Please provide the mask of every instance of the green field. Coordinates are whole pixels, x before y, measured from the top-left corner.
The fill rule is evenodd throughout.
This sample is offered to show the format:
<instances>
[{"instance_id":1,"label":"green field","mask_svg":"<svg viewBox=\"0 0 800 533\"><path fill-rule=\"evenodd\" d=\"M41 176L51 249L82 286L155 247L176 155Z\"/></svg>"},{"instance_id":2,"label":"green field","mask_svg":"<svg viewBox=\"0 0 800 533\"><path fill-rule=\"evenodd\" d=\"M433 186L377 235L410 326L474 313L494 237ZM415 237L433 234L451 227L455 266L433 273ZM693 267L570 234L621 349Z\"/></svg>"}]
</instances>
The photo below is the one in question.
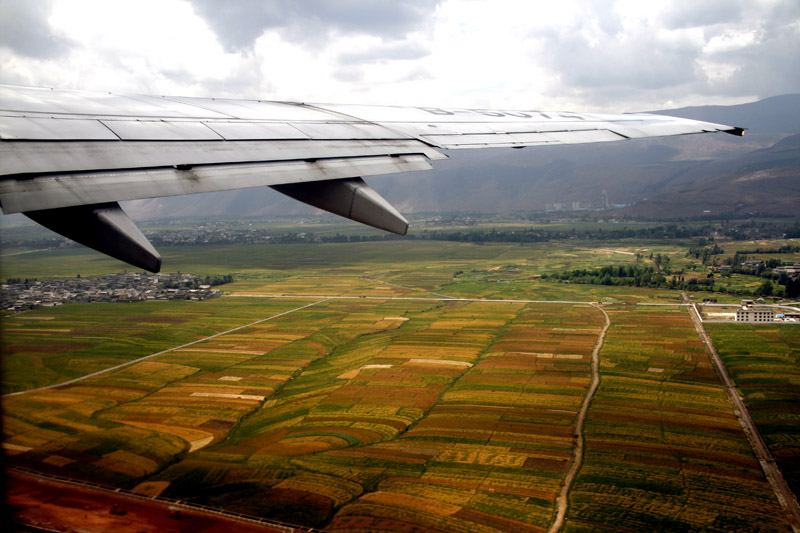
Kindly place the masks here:
<instances>
[{"instance_id":1,"label":"green field","mask_svg":"<svg viewBox=\"0 0 800 533\"><path fill-rule=\"evenodd\" d=\"M571 461L578 411L591 382L590 357L605 320L592 302L603 302L612 322L600 355L600 385L586 418L584 463L570 493L565 530L788 531L783 512L762 473L676 291L564 283L539 278L544 273L637 262L635 254L668 253L675 264L684 262L685 242L464 243L421 241L360 242L356 243L163 248L166 269L200 275L233 273L235 281L222 287L225 297L201 302L147 302L127 304L72 304L2 317L3 391L7 393L58 383L159 352L170 351L76 383L3 398L4 448L8 464L127 489L333 531L546 531L554 516L556 499ZM708 328L787 479L797 483L797 360L800 328L718 326ZM3 277L86 276L120 271L119 263L86 250L72 249L3 257Z\"/></svg>"},{"instance_id":2,"label":"green field","mask_svg":"<svg viewBox=\"0 0 800 533\"><path fill-rule=\"evenodd\" d=\"M751 325L739 324L731 325L709 324L707 329L732 378L736 383L755 423L792 490L797 494L800 489L800 328L789 325Z\"/></svg>"},{"instance_id":3,"label":"green field","mask_svg":"<svg viewBox=\"0 0 800 533\"><path fill-rule=\"evenodd\" d=\"M15 392L66 381L233 328L307 303L287 300L257 301L243 299L238 301L228 300L210 305L197 305L193 302L153 301L121 305L108 303L80 304L65 305L35 312L4 316L1 324L3 360L3 393Z\"/></svg>"},{"instance_id":4,"label":"green field","mask_svg":"<svg viewBox=\"0 0 800 533\"><path fill-rule=\"evenodd\" d=\"M592 404L587 421L585 462L572 492L567 531L591 531L620 524L635 530L706 531L773 531L786 527L782 512L767 483L743 433L700 341L685 310L655 310L651 308L608 308L611 324L601 355L601 386Z\"/></svg>"}]
</instances>

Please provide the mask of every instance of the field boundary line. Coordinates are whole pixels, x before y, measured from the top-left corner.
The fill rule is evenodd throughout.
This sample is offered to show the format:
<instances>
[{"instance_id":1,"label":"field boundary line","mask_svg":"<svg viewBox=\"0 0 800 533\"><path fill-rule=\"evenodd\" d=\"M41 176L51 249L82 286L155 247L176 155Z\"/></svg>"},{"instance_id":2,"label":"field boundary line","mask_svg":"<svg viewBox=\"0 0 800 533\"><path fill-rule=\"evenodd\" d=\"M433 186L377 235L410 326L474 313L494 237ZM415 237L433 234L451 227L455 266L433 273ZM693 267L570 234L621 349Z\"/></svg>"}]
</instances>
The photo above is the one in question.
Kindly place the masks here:
<instances>
[{"instance_id":1,"label":"field boundary line","mask_svg":"<svg viewBox=\"0 0 800 533\"><path fill-rule=\"evenodd\" d=\"M44 390L57 388L76 383L85 379L93 377L129 366L151 358L216 338L249 327L277 318L293 313L324 302L329 300L329 298L324 298L306 305L279 313L268 317L218 333L158 352L111 367L89 374L67 381L32 389L5 394L1 397L9 397Z\"/></svg>"},{"instance_id":2,"label":"field boundary line","mask_svg":"<svg viewBox=\"0 0 800 533\"><path fill-rule=\"evenodd\" d=\"M584 449L584 425L589 406L600 384L599 363L599 354L604 344L605 337L611 323L608 313L599 305L593 304L604 316L605 322L591 355L591 383L581 406L576 424L575 435L575 442L572 459L572 464L562 483L560 492L557 498L557 514L547 533L557 533L563 526L568 506L568 497L573 483L582 464Z\"/></svg>"},{"instance_id":3,"label":"field boundary line","mask_svg":"<svg viewBox=\"0 0 800 533\"><path fill-rule=\"evenodd\" d=\"M700 314L695 304L689 306L689 315L700 338L703 343L732 406L735 415L761 467L781 506L784 510L790 526L795 533L800 533L800 507L795 495L786 482L752 419L746 406L715 347L710 337L705 330Z\"/></svg>"},{"instance_id":4,"label":"field boundary line","mask_svg":"<svg viewBox=\"0 0 800 533\"><path fill-rule=\"evenodd\" d=\"M385 281L379 278L374 278L369 281L377 281L386 285L397 288L413 291L419 291L423 292L439 297L449 299L451 298L447 295L435 292L431 290L423 289L422 288L408 287L404 286ZM360 279L369 279L363 277Z\"/></svg>"},{"instance_id":5,"label":"field boundary line","mask_svg":"<svg viewBox=\"0 0 800 533\"><path fill-rule=\"evenodd\" d=\"M393 296L378 296L328 295L302 295L254 294L232 293L230 294L224 294L223 297L268 298L308 299L319 298L330 300L342 299L349 300L396 300L419 301L440 301L447 302L452 301L457 302L461 301L466 302L515 303L532 304L565 304L593 306L600 303L591 301L551 300L502 299L479 298L441 297L415 297Z\"/></svg>"}]
</instances>

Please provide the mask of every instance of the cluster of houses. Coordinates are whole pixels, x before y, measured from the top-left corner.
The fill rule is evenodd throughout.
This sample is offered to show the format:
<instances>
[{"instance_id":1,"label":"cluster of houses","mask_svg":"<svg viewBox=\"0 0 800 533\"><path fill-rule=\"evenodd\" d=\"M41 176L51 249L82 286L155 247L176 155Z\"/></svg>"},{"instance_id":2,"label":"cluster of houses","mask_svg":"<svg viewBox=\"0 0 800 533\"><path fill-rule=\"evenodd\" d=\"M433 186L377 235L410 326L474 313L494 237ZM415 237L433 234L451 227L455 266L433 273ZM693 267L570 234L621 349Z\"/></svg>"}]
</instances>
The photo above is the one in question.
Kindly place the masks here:
<instances>
[{"instance_id":1,"label":"cluster of houses","mask_svg":"<svg viewBox=\"0 0 800 533\"><path fill-rule=\"evenodd\" d=\"M786 265L775 267L772 270L773 273L778 274L785 273L789 276L793 278L797 278L800 274L800 262L796 262L792 265Z\"/></svg>"},{"instance_id":2,"label":"cluster of houses","mask_svg":"<svg viewBox=\"0 0 800 533\"><path fill-rule=\"evenodd\" d=\"M771 268L772 273L778 275L784 273L793 278L800 276L800 262L796 262L790 265L784 265ZM747 260L739 264L739 268L745 272L758 273L766 267L765 261L755 259L757 260ZM721 273L730 272L733 270L734 266L730 265L723 265L716 267L716 271Z\"/></svg>"},{"instance_id":3,"label":"cluster of houses","mask_svg":"<svg viewBox=\"0 0 800 533\"><path fill-rule=\"evenodd\" d=\"M220 291L202 283L200 278L189 274L166 274L124 273L92 278L80 278L37 280L10 280L0 286L0 294L2 309L15 312L42 307L53 307L69 302L131 302L147 300L202 300L220 296Z\"/></svg>"}]
</instances>

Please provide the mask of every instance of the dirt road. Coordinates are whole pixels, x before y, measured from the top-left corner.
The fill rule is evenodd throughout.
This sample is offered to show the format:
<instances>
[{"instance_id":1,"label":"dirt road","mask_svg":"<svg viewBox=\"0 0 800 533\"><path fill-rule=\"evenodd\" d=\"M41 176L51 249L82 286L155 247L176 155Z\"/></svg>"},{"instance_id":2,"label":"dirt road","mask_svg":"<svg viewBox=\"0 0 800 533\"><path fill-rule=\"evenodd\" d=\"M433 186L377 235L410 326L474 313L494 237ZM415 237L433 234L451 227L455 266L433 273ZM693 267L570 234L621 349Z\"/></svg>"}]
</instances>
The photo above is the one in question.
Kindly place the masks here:
<instances>
[{"instance_id":1,"label":"dirt road","mask_svg":"<svg viewBox=\"0 0 800 533\"><path fill-rule=\"evenodd\" d=\"M600 382L599 367L599 354L604 342L606 333L610 325L610 317L600 305L593 305L603 313L605 322L592 353L591 370L591 383L581 407L576 424L575 437L575 445L573 451L571 466L563 482L557 501L557 514L547 533L556 533L562 528L567 510L569 492L582 463L584 443L583 430L586 416L590 404Z\"/></svg>"}]
</instances>

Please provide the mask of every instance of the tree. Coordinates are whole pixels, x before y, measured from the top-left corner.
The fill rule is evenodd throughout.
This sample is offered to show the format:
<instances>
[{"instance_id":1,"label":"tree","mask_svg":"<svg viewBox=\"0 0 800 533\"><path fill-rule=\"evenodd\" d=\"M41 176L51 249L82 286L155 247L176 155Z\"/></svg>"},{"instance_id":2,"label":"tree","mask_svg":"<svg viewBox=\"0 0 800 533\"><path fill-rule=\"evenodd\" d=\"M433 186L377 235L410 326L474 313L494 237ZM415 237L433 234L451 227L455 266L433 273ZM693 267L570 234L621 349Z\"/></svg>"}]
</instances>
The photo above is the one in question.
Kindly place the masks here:
<instances>
[{"instance_id":1,"label":"tree","mask_svg":"<svg viewBox=\"0 0 800 533\"><path fill-rule=\"evenodd\" d=\"M769 280L765 280L761 285L756 291L756 295L763 296L768 296L772 295L773 291L773 283Z\"/></svg>"}]
</instances>

